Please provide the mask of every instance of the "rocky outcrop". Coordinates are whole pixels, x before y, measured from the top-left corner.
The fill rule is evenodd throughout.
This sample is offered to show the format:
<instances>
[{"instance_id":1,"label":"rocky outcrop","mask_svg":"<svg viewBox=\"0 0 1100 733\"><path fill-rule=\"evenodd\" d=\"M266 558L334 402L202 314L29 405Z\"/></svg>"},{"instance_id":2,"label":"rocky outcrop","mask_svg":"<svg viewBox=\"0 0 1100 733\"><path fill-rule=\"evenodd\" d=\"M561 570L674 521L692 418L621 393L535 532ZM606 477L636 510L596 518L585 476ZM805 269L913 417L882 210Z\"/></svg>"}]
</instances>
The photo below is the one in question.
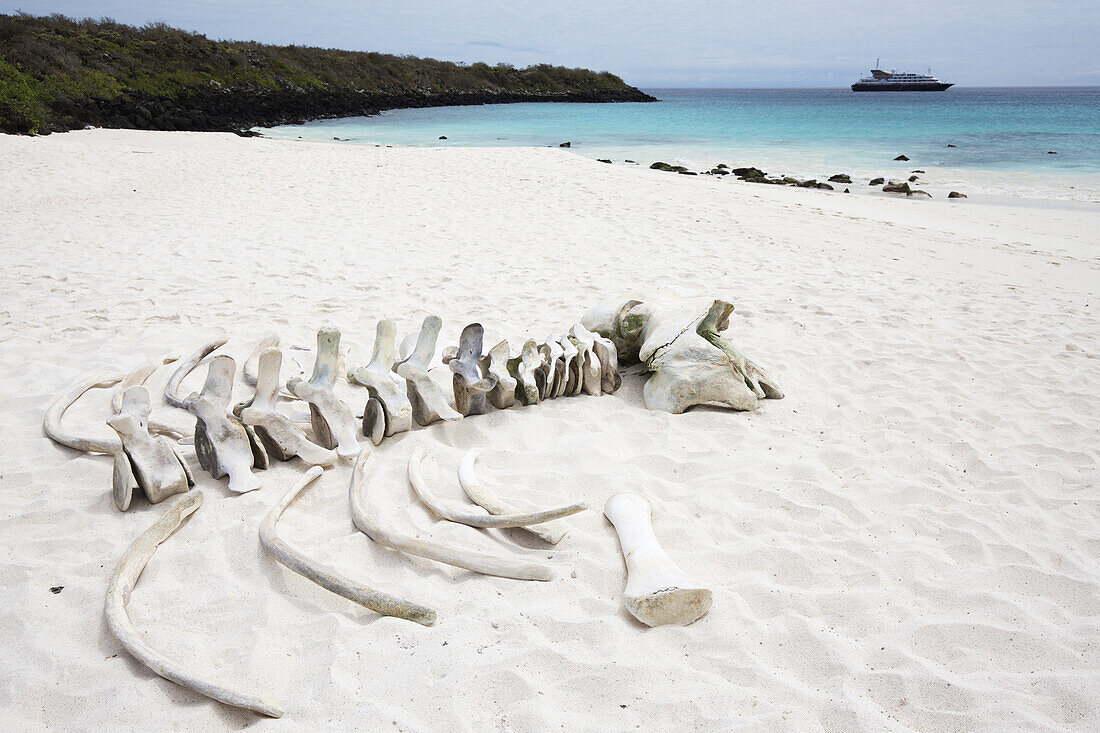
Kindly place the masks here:
<instances>
[{"instance_id":1,"label":"rocky outcrop","mask_svg":"<svg viewBox=\"0 0 1100 733\"><path fill-rule=\"evenodd\" d=\"M869 186L874 186L881 185L885 183L885 179L881 177L876 177L869 182Z\"/></svg>"},{"instance_id":2,"label":"rocky outcrop","mask_svg":"<svg viewBox=\"0 0 1100 733\"><path fill-rule=\"evenodd\" d=\"M906 156L903 154L894 158L894 161L909 161L910 159Z\"/></svg>"},{"instance_id":3,"label":"rocky outcrop","mask_svg":"<svg viewBox=\"0 0 1100 733\"><path fill-rule=\"evenodd\" d=\"M836 174L827 179L831 182L849 184L852 182L851 177L847 174Z\"/></svg>"},{"instance_id":4,"label":"rocky outcrop","mask_svg":"<svg viewBox=\"0 0 1100 733\"><path fill-rule=\"evenodd\" d=\"M882 189L884 192L893 193L909 194L911 190L908 182L896 182L892 181L884 185Z\"/></svg>"},{"instance_id":5,"label":"rocky outcrop","mask_svg":"<svg viewBox=\"0 0 1100 733\"><path fill-rule=\"evenodd\" d=\"M962 199L969 198L965 194L955 191L951 191L946 198L951 199Z\"/></svg>"}]
</instances>

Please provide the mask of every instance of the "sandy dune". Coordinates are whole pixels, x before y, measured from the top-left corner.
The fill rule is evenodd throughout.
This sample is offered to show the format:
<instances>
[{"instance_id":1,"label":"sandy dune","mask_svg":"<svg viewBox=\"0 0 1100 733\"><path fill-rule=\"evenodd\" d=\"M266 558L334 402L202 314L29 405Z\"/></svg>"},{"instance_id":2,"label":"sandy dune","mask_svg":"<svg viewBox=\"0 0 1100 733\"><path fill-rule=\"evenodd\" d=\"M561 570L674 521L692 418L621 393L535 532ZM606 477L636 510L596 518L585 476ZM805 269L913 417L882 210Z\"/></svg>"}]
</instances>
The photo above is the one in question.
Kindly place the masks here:
<instances>
[{"instance_id":1,"label":"sandy dune","mask_svg":"<svg viewBox=\"0 0 1100 733\"><path fill-rule=\"evenodd\" d=\"M1100 328L1100 211L869 198L723 182L602 165L556 149L393 149L237 138L231 135L90 131L38 138L1 138L0 423L0 718L5 729L370 730L1096 730L1100 725ZM444 317L443 346L471 319L484 323L488 340L560 333L594 304L632 293L725 297L737 305L729 337L778 377L788 396L751 414L701 408L677 417L645 410L637 374L616 395L564 399L417 430L376 448L369 480L401 529L483 550L547 560L558 572L549 584L489 578L393 553L353 530L347 507L348 465L331 470L286 512L279 529L289 542L346 574L436 608L440 621L430 628L372 614L309 583L265 557L256 538L260 518L304 469L295 461L263 473L264 489L237 497L200 472L206 503L158 552L132 595L130 613L151 644L218 679L286 701L283 721L261 720L164 681L127 656L106 629L102 607L108 577L122 552L164 509L139 500L123 515L110 503L111 460L58 448L40 432L43 409L69 383L95 372L127 370L146 358L188 351L219 330L239 363L267 331L307 346L324 323L341 326L353 366L366 362L378 316L394 316L403 336L431 312ZM693 626L645 629L620 606L625 571L614 532L599 511L609 494L637 490L653 500L657 533L669 554L714 594L713 610ZM565 520L573 531L555 548L514 530L484 532L435 520L407 487L404 464L416 444L428 448L425 476L440 495L463 502L455 471L465 449L482 445L481 477L502 492L546 506L581 497L595 508ZM102 425L110 393L98 391L71 411L72 424Z\"/></svg>"}]
</instances>

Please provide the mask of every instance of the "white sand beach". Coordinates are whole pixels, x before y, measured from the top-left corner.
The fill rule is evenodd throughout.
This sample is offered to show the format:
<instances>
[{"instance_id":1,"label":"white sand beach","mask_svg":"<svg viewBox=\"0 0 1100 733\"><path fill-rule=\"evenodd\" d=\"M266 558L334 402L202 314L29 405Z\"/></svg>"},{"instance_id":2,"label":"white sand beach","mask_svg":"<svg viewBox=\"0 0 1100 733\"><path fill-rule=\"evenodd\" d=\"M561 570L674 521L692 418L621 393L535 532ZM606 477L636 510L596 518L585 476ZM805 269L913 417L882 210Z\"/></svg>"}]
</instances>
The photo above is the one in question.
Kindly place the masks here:
<instances>
[{"instance_id":1,"label":"white sand beach","mask_svg":"<svg viewBox=\"0 0 1100 733\"><path fill-rule=\"evenodd\" d=\"M191 133L90 130L35 138L0 136L0 295L0 547L0 722L5 730L715 731L719 730L1082 731L1100 729L1100 305L1100 208L893 199L729 182L598 163L563 150L383 148ZM487 344L564 332L594 305L626 297L723 297L737 306L726 335L780 381L787 395L750 413L700 407L677 416L646 410L636 369L613 396L566 398L412 430L375 447L367 475L390 520L403 531L479 550L547 561L557 576L545 584L488 577L393 552L355 530L348 512L349 464L336 465L286 511L279 531L292 545L348 576L436 609L433 627L375 615L279 566L261 549L256 532L265 513L305 470L297 460L261 472L262 490L235 496L199 468L192 448L184 449L206 501L159 549L133 592L129 613L150 644L207 676L283 702L286 716L276 721L223 705L157 676L127 654L105 626L103 603L108 580L124 550L169 506L139 500L124 514L110 500L112 460L59 447L42 434L43 411L69 385L92 374L129 371L145 359L188 353L218 332L239 364L270 331L309 347L321 325L340 326L351 366L367 363L377 318L391 316L403 338L430 313L443 317L442 348L473 320L485 324ZM621 605L626 570L615 533L601 513L607 497L627 489L651 499L657 536L670 556L715 596L711 612L691 626L643 627ZM455 472L465 450L482 446L481 478L502 493L545 507L583 498L592 509L564 520L572 531L555 547L517 530L482 531L436 519L411 492L404 467L414 446L428 449L425 476L439 495L465 503ZM109 391L99 389L77 403L65 420L107 434ZM187 426L194 418L159 401L170 367L150 379L157 415ZM358 415L366 390L340 387ZM197 389L202 368L184 386Z\"/></svg>"}]
</instances>

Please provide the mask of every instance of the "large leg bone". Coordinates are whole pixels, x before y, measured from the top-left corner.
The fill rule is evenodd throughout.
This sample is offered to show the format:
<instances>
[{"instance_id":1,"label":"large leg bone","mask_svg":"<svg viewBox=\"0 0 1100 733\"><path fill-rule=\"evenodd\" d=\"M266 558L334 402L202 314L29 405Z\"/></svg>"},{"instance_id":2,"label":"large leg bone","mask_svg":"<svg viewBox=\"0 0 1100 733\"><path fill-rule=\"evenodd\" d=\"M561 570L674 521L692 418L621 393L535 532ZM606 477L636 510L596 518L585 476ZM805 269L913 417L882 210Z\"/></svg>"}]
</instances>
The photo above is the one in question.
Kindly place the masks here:
<instances>
[{"instance_id":1,"label":"large leg bone","mask_svg":"<svg viewBox=\"0 0 1100 733\"><path fill-rule=\"evenodd\" d=\"M417 447L411 455L408 466L409 479L417 495L432 512L443 519L479 528L508 528L539 524L575 514L588 508L586 503L581 502L553 509L535 512L502 514L498 515L477 513L442 502L428 487L421 474L420 466L426 455L423 447Z\"/></svg>"},{"instance_id":2,"label":"large leg bone","mask_svg":"<svg viewBox=\"0 0 1100 733\"><path fill-rule=\"evenodd\" d=\"M508 370L517 383L515 394L516 398L524 405L537 405L540 400L540 390L536 373L542 363L542 357L539 353L536 342L529 338L524 344L520 355L508 360Z\"/></svg>"},{"instance_id":3,"label":"large leg bone","mask_svg":"<svg viewBox=\"0 0 1100 733\"><path fill-rule=\"evenodd\" d=\"M436 343L442 322L438 316L429 316L424 319L415 347L409 356L397 362L393 368L396 373L406 380L407 393L412 406L414 420L421 426L426 426L439 420L461 419L462 414L450 407L442 390L428 374L428 369L435 352Z\"/></svg>"},{"instance_id":4,"label":"large leg bone","mask_svg":"<svg viewBox=\"0 0 1100 733\"><path fill-rule=\"evenodd\" d=\"M464 492L474 502L492 514L501 515L517 514L522 513L520 509L500 498L485 488L477 478L474 468L477 457L481 454L481 449L471 449L462 458L459 468L459 480ZM569 526L561 520L554 520L521 528L552 544L558 544L568 532Z\"/></svg>"},{"instance_id":5,"label":"large leg bone","mask_svg":"<svg viewBox=\"0 0 1100 733\"><path fill-rule=\"evenodd\" d=\"M122 375L102 375L79 382L57 398L48 408L43 419L43 429L47 436L58 443L82 452L99 453L114 455L122 450L121 441L115 436L108 436L101 438L91 438L79 435L64 428L61 421L65 411L83 394L93 388L109 388L119 383L125 377Z\"/></svg>"},{"instance_id":6,"label":"large leg bone","mask_svg":"<svg viewBox=\"0 0 1100 733\"><path fill-rule=\"evenodd\" d=\"M651 504L644 497L633 493L618 493L609 498L604 509L605 516L611 521L618 535L627 566L627 581L623 597L624 605L633 616L649 627L666 624L690 624L708 612L712 603L712 591L694 585L660 547L653 532Z\"/></svg>"},{"instance_id":7,"label":"large leg bone","mask_svg":"<svg viewBox=\"0 0 1100 733\"><path fill-rule=\"evenodd\" d=\"M489 374L482 374L478 364L481 357L483 345L483 327L478 323L468 324L463 330L455 357L447 363L453 374L453 387L456 410L464 416L488 413L487 393L497 385L497 378Z\"/></svg>"},{"instance_id":8,"label":"large leg bone","mask_svg":"<svg viewBox=\"0 0 1100 733\"><path fill-rule=\"evenodd\" d=\"M289 505L307 486L323 474L321 466L313 466L306 473L266 515L259 532L260 540L265 550L281 564L326 589L379 614L401 618L425 625L432 625L436 619L436 611L368 587L346 577L325 565L312 561L294 549L278 536L276 528L277 521Z\"/></svg>"},{"instance_id":9,"label":"large leg bone","mask_svg":"<svg viewBox=\"0 0 1100 733\"><path fill-rule=\"evenodd\" d=\"M497 384L489 391L487 398L490 404L499 409L506 409L514 404L517 382L508 371L508 363L510 356L508 343L505 339L493 347L486 356L481 359L480 365L483 372L496 378Z\"/></svg>"},{"instance_id":10,"label":"large leg bone","mask_svg":"<svg viewBox=\"0 0 1100 733\"><path fill-rule=\"evenodd\" d=\"M396 328L393 320L383 319L378 322L372 356L368 365L348 372L348 382L366 387L371 399L376 400L381 408L381 414L376 410L368 409L364 416L363 433L369 436L377 436L379 432L377 421L379 417L385 418L381 433L387 436L410 430L412 426L412 407L407 395L404 380L392 372L395 359L395 346Z\"/></svg>"},{"instance_id":11,"label":"large leg bone","mask_svg":"<svg viewBox=\"0 0 1100 733\"><path fill-rule=\"evenodd\" d=\"M142 386L132 386L125 391L119 413L109 418L107 422L119 436L122 446L121 454L127 459L124 466L116 453L113 497L116 505L123 512L129 508L133 487L140 487L150 502L155 504L174 494L187 492L194 483L192 476L171 443L162 436L152 435L148 429L150 403L148 390Z\"/></svg>"},{"instance_id":12,"label":"large leg bone","mask_svg":"<svg viewBox=\"0 0 1100 733\"><path fill-rule=\"evenodd\" d=\"M521 580L533 580L550 581L553 576L551 569L543 564L489 555L450 547L407 536L380 523L378 513L369 501L363 475L368 454L362 453L357 461L352 474L349 498L353 523L357 528L376 542L396 550L484 574Z\"/></svg>"},{"instance_id":13,"label":"large leg bone","mask_svg":"<svg viewBox=\"0 0 1100 733\"><path fill-rule=\"evenodd\" d=\"M186 409L185 398L179 395L179 388L182 382L197 366L204 358L227 342L227 338L219 337L205 344L186 358L179 362L176 370L167 382L164 393L165 401L172 406Z\"/></svg>"},{"instance_id":14,"label":"large leg bone","mask_svg":"<svg viewBox=\"0 0 1100 733\"><path fill-rule=\"evenodd\" d=\"M201 491L192 491L181 498L132 544L121 560L108 586L105 604L105 613L108 627L129 654L162 677L226 704L254 711L272 717L282 717L281 705L204 680L187 668L148 646L128 615L127 602L143 570L155 552L156 548L177 530L189 515L200 506L202 499Z\"/></svg>"},{"instance_id":15,"label":"large leg bone","mask_svg":"<svg viewBox=\"0 0 1100 733\"><path fill-rule=\"evenodd\" d=\"M338 373L340 331L333 327L326 327L317 332L317 351L313 374L308 383L296 377L288 382L288 389L296 396L310 404L311 422L319 443L326 448L335 448L341 457L350 458L358 454L360 447L356 435L357 431L354 417L349 409L335 394L333 390Z\"/></svg>"},{"instance_id":16,"label":"large leg bone","mask_svg":"<svg viewBox=\"0 0 1100 733\"><path fill-rule=\"evenodd\" d=\"M247 426L251 426L269 453L284 461L298 455L305 463L317 466L329 466L339 458L335 450L327 449L310 441L302 430L289 419L277 410L277 398L283 353L278 348L268 348L258 357L258 369L255 395L250 405L241 411L241 421Z\"/></svg>"},{"instance_id":17,"label":"large leg bone","mask_svg":"<svg viewBox=\"0 0 1100 733\"><path fill-rule=\"evenodd\" d=\"M206 382L201 393L189 396L182 404L197 418L195 433L195 448L201 466L216 479L229 474L229 489L237 493L243 493L260 488L260 480L252 474L251 469L256 463L256 446L245 427L226 413L231 396L235 364L231 357L221 354L210 361Z\"/></svg>"}]
</instances>

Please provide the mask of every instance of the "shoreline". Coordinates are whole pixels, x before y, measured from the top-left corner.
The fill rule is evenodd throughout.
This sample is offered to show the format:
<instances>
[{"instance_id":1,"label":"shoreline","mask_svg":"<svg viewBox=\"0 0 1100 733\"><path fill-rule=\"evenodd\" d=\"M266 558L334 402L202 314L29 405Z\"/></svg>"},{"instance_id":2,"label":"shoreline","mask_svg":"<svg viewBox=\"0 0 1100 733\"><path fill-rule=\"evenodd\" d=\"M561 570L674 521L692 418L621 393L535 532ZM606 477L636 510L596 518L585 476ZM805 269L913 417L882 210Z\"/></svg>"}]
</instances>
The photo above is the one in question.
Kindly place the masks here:
<instances>
[{"instance_id":1,"label":"shoreline","mask_svg":"<svg viewBox=\"0 0 1100 733\"><path fill-rule=\"evenodd\" d=\"M379 148L205 133L92 130L42 137L0 136L0 168L8 179L0 252L7 264L0 349L5 468L0 478L0 529L9 544L0 627L5 691L0 716L11 728L351 729L370 719L393 730L881 729L1095 729L1100 723L1100 567L1095 561L1100 415L1100 338L1094 324L1100 277L1100 211L904 200L735 183L603 164L554 148ZM123 552L166 508L137 499L127 514L112 505L110 460L57 447L41 433L45 407L77 379L188 351L221 332L238 366L271 330L291 345L311 345L322 325L341 327L349 368L370 360L376 318L393 317L400 341L432 313L443 317L434 376L450 383L438 354L471 322L483 323L487 343L563 332L591 307L620 298L724 298L736 305L726 336L783 385L786 396L749 413L705 408L674 416L644 409L641 378L628 372L618 392L492 412L395 436L374 448L368 477L375 500L403 532L481 552L508 553L554 566L557 579L538 584L487 577L400 556L357 533L348 514L349 464L332 467L280 519L280 533L299 550L350 578L438 609L432 628L377 616L315 586L263 555L257 534L260 521L305 469L296 462L273 464L258 491L235 496L190 460L204 505L155 555L132 594L128 611L151 645L194 669L286 701L285 722L262 721L158 678L126 654L107 631L101 608L111 571ZM625 571L617 536L600 511L610 493L635 490L652 501L655 532L665 552L715 595L711 612L689 627L644 628L622 606ZM425 447L424 478L445 501L467 504L456 474L466 449L484 447L478 475L487 485L543 508L583 499L593 508L565 519L571 531L558 546L441 521L420 503L406 481L408 457ZM68 426L101 429L111 394L98 389L67 412ZM149 380L158 417L189 420L159 401L171 367ZM341 382L357 411L366 394ZM201 369L180 390L201 387ZM252 394L238 383L232 405Z\"/></svg>"}]
</instances>

